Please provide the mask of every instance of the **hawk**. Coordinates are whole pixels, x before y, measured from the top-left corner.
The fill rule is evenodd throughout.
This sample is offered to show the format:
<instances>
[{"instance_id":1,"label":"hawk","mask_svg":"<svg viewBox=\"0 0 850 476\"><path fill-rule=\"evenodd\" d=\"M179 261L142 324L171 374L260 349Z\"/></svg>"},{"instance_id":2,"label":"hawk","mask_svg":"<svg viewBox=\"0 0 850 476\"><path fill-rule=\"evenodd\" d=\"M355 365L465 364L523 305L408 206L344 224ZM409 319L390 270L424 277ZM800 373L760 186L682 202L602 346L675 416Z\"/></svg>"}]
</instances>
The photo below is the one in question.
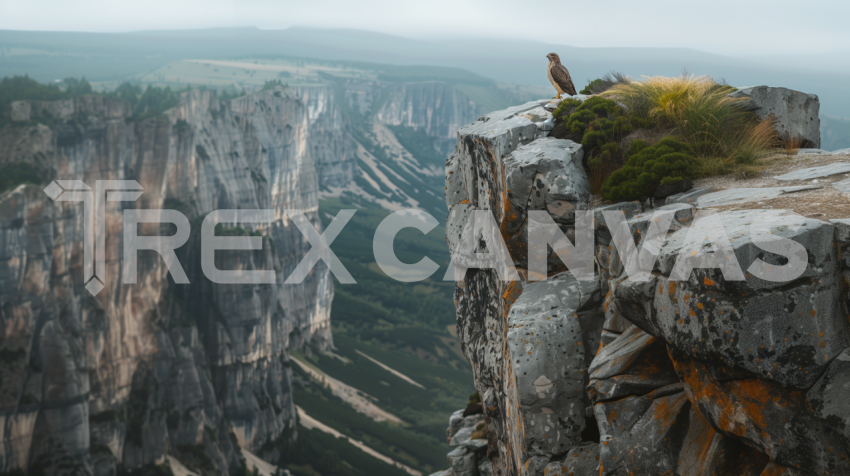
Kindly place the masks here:
<instances>
[{"instance_id":1,"label":"hawk","mask_svg":"<svg viewBox=\"0 0 850 476\"><path fill-rule=\"evenodd\" d=\"M549 62L547 69L549 79L558 94L557 98L560 99L562 94L566 94L573 96L577 94L569 73L567 69L561 64L559 56L555 53L551 53L547 55Z\"/></svg>"}]
</instances>

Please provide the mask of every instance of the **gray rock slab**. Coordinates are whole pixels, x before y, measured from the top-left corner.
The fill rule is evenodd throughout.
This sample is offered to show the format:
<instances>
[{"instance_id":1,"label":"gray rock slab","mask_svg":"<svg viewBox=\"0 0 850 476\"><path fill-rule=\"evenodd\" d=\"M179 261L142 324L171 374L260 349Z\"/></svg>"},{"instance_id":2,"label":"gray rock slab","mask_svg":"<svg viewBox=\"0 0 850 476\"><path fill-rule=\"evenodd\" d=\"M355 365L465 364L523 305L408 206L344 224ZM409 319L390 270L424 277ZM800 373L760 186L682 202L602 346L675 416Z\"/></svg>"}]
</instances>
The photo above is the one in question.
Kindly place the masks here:
<instances>
[{"instance_id":1,"label":"gray rock slab","mask_svg":"<svg viewBox=\"0 0 850 476\"><path fill-rule=\"evenodd\" d=\"M466 448L461 446L448 453L447 458L450 464L452 472L454 476L477 476L477 457L475 453L471 452Z\"/></svg>"},{"instance_id":2,"label":"gray rock slab","mask_svg":"<svg viewBox=\"0 0 850 476\"><path fill-rule=\"evenodd\" d=\"M574 220L575 209L586 209L590 194L590 184L582 163L583 153L581 145L569 140L550 138L541 138L518 148L504 159L505 177L508 198L510 202L511 211L517 216L513 219L509 213L506 225L507 233L514 233L521 225L527 210L547 210L556 222L569 222Z\"/></svg>"},{"instance_id":3,"label":"gray rock slab","mask_svg":"<svg viewBox=\"0 0 850 476\"><path fill-rule=\"evenodd\" d=\"M543 106L539 106L532 109L523 112L519 114L519 116L527 118L535 123L539 123L547 121L553 117L550 111L546 110Z\"/></svg>"},{"instance_id":4,"label":"gray rock slab","mask_svg":"<svg viewBox=\"0 0 850 476\"><path fill-rule=\"evenodd\" d=\"M479 475L484 476L493 476L493 465L490 460L485 458L478 466Z\"/></svg>"},{"instance_id":5,"label":"gray rock slab","mask_svg":"<svg viewBox=\"0 0 850 476\"><path fill-rule=\"evenodd\" d=\"M777 131L783 139L803 140L803 147L816 149L820 147L821 142L820 137L819 100L817 96L779 87L757 86L740 89L730 94L731 97L745 98L749 99L748 107L762 119L766 119L772 116L776 122Z\"/></svg>"},{"instance_id":6,"label":"gray rock slab","mask_svg":"<svg viewBox=\"0 0 850 476\"><path fill-rule=\"evenodd\" d=\"M783 181L800 180L805 180L841 174L850 172L850 162L839 162L824 166L801 169L777 176L773 177L774 179Z\"/></svg>"},{"instance_id":7,"label":"gray rock slab","mask_svg":"<svg viewBox=\"0 0 850 476\"><path fill-rule=\"evenodd\" d=\"M484 422L484 417L481 413L476 415L471 415L463 418L460 428L454 433L449 442L449 446L460 446L467 442L475 431L477 425Z\"/></svg>"},{"instance_id":8,"label":"gray rock slab","mask_svg":"<svg viewBox=\"0 0 850 476\"><path fill-rule=\"evenodd\" d=\"M463 446L472 452L478 452L486 449L488 444L487 439L471 439L465 442L464 441Z\"/></svg>"},{"instance_id":9,"label":"gray rock slab","mask_svg":"<svg viewBox=\"0 0 850 476\"><path fill-rule=\"evenodd\" d=\"M447 429L447 436L450 440L458 432L463 425L464 418L463 416L464 410L461 409L456 411L450 416L449 421L449 426Z\"/></svg>"},{"instance_id":10,"label":"gray rock slab","mask_svg":"<svg viewBox=\"0 0 850 476\"><path fill-rule=\"evenodd\" d=\"M598 281L578 281L567 271L546 280L529 284L511 308L508 315L508 329L506 338L511 357L519 413L522 423L522 435L517 438L522 446L527 448L529 461L539 456L545 460L540 469L544 469L551 457L558 455L581 442L581 433L585 425L585 388L588 363L596 349L603 319L598 310L601 300ZM583 322L581 317L589 312L598 317L596 322Z\"/></svg>"},{"instance_id":11,"label":"gray rock slab","mask_svg":"<svg viewBox=\"0 0 850 476\"><path fill-rule=\"evenodd\" d=\"M803 388L811 386L830 361L850 344L846 314L841 310L839 281L835 273L838 263L833 224L813 219L805 219L796 231L787 225L771 228L774 236L796 242L805 251L808 264L803 274L790 282L772 282L748 273L743 281L726 280L717 268L696 268L687 281L674 281L668 278L678 259L689 259L690 255L680 258L686 235L695 229L701 235L707 232L709 224L698 219L689 229L683 229L670 236L661 251L656 269L662 274L647 282L625 281L617 285L615 298L618 311L627 319L653 335L661 337L676 348L695 358L742 369L783 384ZM780 257L757 246L750 235L751 226L757 220L781 220L780 213L760 209L717 213L742 271L746 272L756 259L779 265ZM711 244L707 240L702 249L707 252Z\"/></svg>"},{"instance_id":12,"label":"gray rock slab","mask_svg":"<svg viewBox=\"0 0 850 476\"><path fill-rule=\"evenodd\" d=\"M694 204L698 198L704 195L718 191L717 189L711 188L697 188L684 193L668 196L664 204L668 205L678 203Z\"/></svg>"},{"instance_id":13,"label":"gray rock slab","mask_svg":"<svg viewBox=\"0 0 850 476\"><path fill-rule=\"evenodd\" d=\"M822 188L821 186L811 185L805 186L772 187L764 188L745 188L729 189L706 194L696 199L696 206L703 208L738 204L771 199L787 194L809 190Z\"/></svg>"},{"instance_id":14,"label":"gray rock slab","mask_svg":"<svg viewBox=\"0 0 850 476\"><path fill-rule=\"evenodd\" d=\"M832 184L832 187L839 191L839 192L847 194L850 194L850 179L846 179Z\"/></svg>"},{"instance_id":15,"label":"gray rock slab","mask_svg":"<svg viewBox=\"0 0 850 476\"><path fill-rule=\"evenodd\" d=\"M600 350L593 360L589 369L590 381L586 389L592 403L597 404L601 402L618 400L631 395L645 395L659 388L677 383L678 379L672 365L666 357L666 342L647 333L634 325L612 342Z\"/></svg>"},{"instance_id":16,"label":"gray rock slab","mask_svg":"<svg viewBox=\"0 0 850 476\"><path fill-rule=\"evenodd\" d=\"M590 97L589 95L578 94L574 96L567 96L560 99L553 98L544 104L543 107L548 110L553 111L558 107L563 100L572 98L578 100L583 101Z\"/></svg>"}]
</instances>

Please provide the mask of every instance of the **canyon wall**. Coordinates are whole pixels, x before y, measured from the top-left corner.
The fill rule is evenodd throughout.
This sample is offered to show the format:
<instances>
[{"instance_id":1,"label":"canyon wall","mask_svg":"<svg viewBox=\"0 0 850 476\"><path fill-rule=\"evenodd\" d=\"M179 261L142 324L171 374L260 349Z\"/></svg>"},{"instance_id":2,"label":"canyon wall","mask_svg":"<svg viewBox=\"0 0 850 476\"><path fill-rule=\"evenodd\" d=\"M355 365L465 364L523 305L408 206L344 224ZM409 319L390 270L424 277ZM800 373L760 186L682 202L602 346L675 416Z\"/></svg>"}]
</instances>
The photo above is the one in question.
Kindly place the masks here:
<instances>
[{"instance_id":1,"label":"canyon wall","mask_svg":"<svg viewBox=\"0 0 850 476\"><path fill-rule=\"evenodd\" d=\"M166 453L197 463L199 449L212 464L200 465L207 474L226 473L241 463L238 445L253 451L294 423L294 407L290 388L289 349L313 346L324 350L332 345L329 317L333 288L327 268L320 262L301 284L282 284L311 246L282 211L299 208L319 230L318 195L320 180L332 184L350 180L354 167L346 125L328 87L274 90L223 101L213 91L184 92L177 107L153 118L132 117L128 103L104 96L87 96L65 101L14 103L16 120L49 117L52 125L23 122L0 130L0 155L4 162L29 162L53 180L81 180L93 188L97 180L136 180L145 190L137 202L105 202L105 248L96 250L105 260L104 288L93 297L83 282L85 227L83 201L52 201L40 186L22 185L0 195L0 380L0 470L43 468L50 474L67 473L109 475L165 461ZM262 236L263 250L218 252L215 261L219 269L274 269L277 284L215 284L200 271L200 222L211 210L273 208L276 220L268 224L226 224L236 230L246 229ZM177 252L190 284L176 284L158 254L140 251L137 284L124 284L120 278L123 268L123 209L177 209L193 224L190 238ZM142 224L142 234L171 234L170 225Z\"/></svg>"},{"instance_id":2,"label":"canyon wall","mask_svg":"<svg viewBox=\"0 0 850 476\"><path fill-rule=\"evenodd\" d=\"M457 131L461 127L475 119L480 107L456 87L445 83L430 82L388 86L385 101L375 113L375 119L387 125L404 126L425 132L434 140L435 148L442 153L448 155L454 149Z\"/></svg>"}]
</instances>

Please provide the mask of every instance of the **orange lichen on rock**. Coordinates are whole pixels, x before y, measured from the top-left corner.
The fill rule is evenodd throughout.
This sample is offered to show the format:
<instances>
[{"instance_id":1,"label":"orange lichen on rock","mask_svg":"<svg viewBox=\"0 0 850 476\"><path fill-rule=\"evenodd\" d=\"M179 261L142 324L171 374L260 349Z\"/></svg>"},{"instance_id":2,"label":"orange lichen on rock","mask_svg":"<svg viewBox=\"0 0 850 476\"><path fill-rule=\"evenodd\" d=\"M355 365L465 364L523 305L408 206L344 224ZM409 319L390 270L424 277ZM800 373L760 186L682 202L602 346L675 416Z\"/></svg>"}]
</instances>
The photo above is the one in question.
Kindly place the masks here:
<instances>
[{"instance_id":1,"label":"orange lichen on rock","mask_svg":"<svg viewBox=\"0 0 850 476\"><path fill-rule=\"evenodd\" d=\"M678 375L684 383L689 398L707 420L721 433L741 440L769 456L775 462L819 474L829 470L831 474L850 474L850 463L847 458L850 453L850 445L841 435L825 427L811 412L806 400L805 391L783 386L772 380L746 377L729 380L715 380L713 376L722 374L723 368L694 360L668 346L668 351Z\"/></svg>"}]
</instances>

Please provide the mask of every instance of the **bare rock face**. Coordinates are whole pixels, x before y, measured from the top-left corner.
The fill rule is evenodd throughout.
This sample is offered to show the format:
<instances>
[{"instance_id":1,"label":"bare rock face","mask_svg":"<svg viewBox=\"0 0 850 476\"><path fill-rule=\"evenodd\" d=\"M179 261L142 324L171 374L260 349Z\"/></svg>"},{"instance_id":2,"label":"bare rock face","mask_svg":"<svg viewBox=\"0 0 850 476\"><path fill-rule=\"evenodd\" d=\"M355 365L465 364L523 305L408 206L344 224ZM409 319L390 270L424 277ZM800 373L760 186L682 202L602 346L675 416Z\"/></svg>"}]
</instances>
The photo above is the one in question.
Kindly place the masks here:
<instances>
[{"instance_id":1,"label":"bare rock face","mask_svg":"<svg viewBox=\"0 0 850 476\"><path fill-rule=\"evenodd\" d=\"M745 281L726 280L719 269L696 269L688 281L676 281L669 278L689 233L698 230L708 233L708 221L692 223L691 227L681 229L668 238L658 257L658 275L649 281L637 282L627 279L617 286L615 298L626 319L697 358L743 369L784 384L804 388L810 387L835 357L850 344L847 321L841 308L833 224L807 218L797 230L782 226L772 235L789 239L802 245L808 261L806 271L792 282L771 282L749 273ZM747 271L758 256L779 265L754 243L750 233L751 225L763 215L763 210L718 213L717 218L723 225L740 268Z\"/></svg>"},{"instance_id":2,"label":"bare rock face","mask_svg":"<svg viewBox=\"0 0 850 476\"><path fill-rule=\"evenodd\" d=\"M588 401L583 389L587 383L587 370L593 351L597 346L603 320L598 308L601 300L598 281L577 281L570 273L561 273L547 280L527 285L508 313L506 338L510 357L510 364L507 369L508 390L507 401L516 416L507 420L509 444L530 474L540 473L553 459L582 444L582 432L586 429L585 411Z\"/></svg>"},{"instance_id":3,"label":"bare rock face","mask_svg":"<svg viewBox=\"0 0 850 476\"><path fill-rule=\"evenodd\" d=\"M489 443L487 452L495 475L517 474L522 467L541 473L554 457L564 454L570 446L581 442L586 400L581 390L586 382L586 368L596 342L594 333L585 329L601 329L602 317L598 311L585 312L594 307L590 302L601 301L598 284L580 285L570 277L554 283L528 284L525 278L515 282L502 282L494 270L470 269L456 287L458 328L462 349L473 370L476 386L483 404ZM587 177L581 165L581 148L569 141L545 139L548 133L542 124L552 116L543 107L548 101L537 101L487 115L459 130L456 150L446 162L446 199L449 209L447 240L450 250L455 250L470 213L475 210L490 210L506 241L514 240L527 225L527 210L547 210L565 233L572 225L574 210L586 208L589 192ZM511 257L520 268L525 266L523 248L508 246ZM575 360L575 369L567 368L559 362L563 351ZM539 301L551 292L563 297ZM519 299L522 310L508 314Z\"/></svg>"},{"instance_id":4,"label":"bare rock face","mask_svg":"<svg viewBox=\"0 0 850 476\"><path fill-rule=\"evenodd\" d=\"M397 126L405 126L425 132L434 140L436 148L446 155L450 154L455 145L455 135L457 130L475 118L477 106L465 95L452 85L436 82L424 82L426 83L404 84L390 86L386 92L382 90L380 94L386 94L386 98L375 113L376 119L385 124Z\"/></svg>"},{"instance_id":5,"label":"bare rock face","mask_svg":"<svg viewBox=\"0 0 850 476\"><path fill-rule=\"evenodd\" d=\"M596 474L611 475L651 474L710 475L739 475L758 474L767 462L766 457L750 449L743 443L717 432L702 416L689 399L672 363L667 356L667 346L663 340L653 337L633 326L599 351L591 365L590 384L587 390L592 399L600 431L599 462Z\"/></svg>"},{"instance_id":6,"label":"bare rock face","mask_svg":"<svg viewBox=\"0 0 850 476\"><path fill-rule=\"evenodd\" d=\"M0 155L4 160L29 162L44 170L50 179L82 180L93 187L96 180L137 180L145 190L138 202L106 202L105 288L93 297L82 278L84 221L82 202L54 202L37 186L24 185L0 195L0 369L0 422L4 428L0 450L0 471L30 467L106 476L164 460L166 453L182 458L203 449L216 471L225 474L239 464L239 446L255 450L294 421L288 350L310 343L324 349L331 344L329 317L333 288L327 269L320 263L301 285L282 284L310 247L282 210L300 208L318 228L318 177L324 173L331 180L344 180L348 172L338 153L350 147L329 89L316 88L308 90L275 90L222 102L213 91L191 91L183 95L178 106L158 117L135 121L126 103L104 97L86 97L65 101L17 105L17 113L50 114L55 125L0 130ZM277 285L230 285L211 283L200 270L200 219L214 209L275 209L276 221L259 229L263 236L263 250L220 252L215 260L219 269L272 269L276 274ZM138 284L122 284L122 210L132 208L179 209L193 224L191 237L176 253L191 284L175 285L158 254L139 253ZM142 225L143 233L160 234L158 225Z\"/></svg>"},{"instance_id":7,"label":"bare rock face","mask_svg":"<svg viewBox=\"0 0 850 476\"><path fill-rule=\"evenodd\" d=\"M462 348L472 368L483 405L492 471L497 475L727 475L748 476L850 474L850 407L845 401L850 382L850 288L850 220L823 221L806 217L792 227L768 210L721 211L708 218L702 213L705 207L750 203L798 189L696 190L670 197L664 207L636 202L612 204L594 210L596 282L577 281L549 252L546 280L527 271L529 211L544 211L572 241L576 210L586 209L588 184L579 146L547 138L547 104L542 100L488 115L460 130L457 148L446 164L446 199L450 209L446 240L453 251L473 211L491 211L520 279L502 282L493 269L469 269L456 288L456 308ZM683 280L673 273L679 260L714 251L712 226L722 226L729 244L727 259L735 258L741 269L740 279L733 279L719 268L695 266ZM807 131L812 121L793 114L816 113L816 98L768 91L786 99L789 106L778 119L792 131ZM621 255L626 237L659 255L641 277L629 275L631 257ZM754 223L769 220L771 240L783 239L796 245L788 257L753 236ZM792 262L803 262L802 273L785 280L770 280L765 271ZM655 241L648 241L659 211L670 215L669 226ZM629 233L615 240L611 212L620 213ZM698 237L695 250L686 246L688 236ZM756 103L764 91L754 88L750 93Z\"/></svg>"},{"instance_id":8,"label":"bare rock face","mask_svg":"<svg viewBox=\"0 0 850 476\"><path fill-rule=\"evenodd\" d=\"M788 467L802 470L804 474L844 474L848 472L850 448L846 439L839 433L823 424L809 409L803 391L784 387L770 380L737 376L733 378L711 375L719 373L709 365L694 360L677 351L671 350L671 356L690 398L709 422L722 433L742 440L770 457L771 461Z\"/></svg>"},{"instance_id":9,"label":"bare rock face","mask_svg":"<svg viewBox=\"0 0 850 476\"><path fill-rule=\"evenodd\" d=\"M820 148L819 100L817 96L780 87L757 86L738 90L730 94L731 97L750 99L748 107L764 120L770 117L775 118L777 130L782 137L787 140L799 141L801 148Z\"/></svg>"}]
</instances>

